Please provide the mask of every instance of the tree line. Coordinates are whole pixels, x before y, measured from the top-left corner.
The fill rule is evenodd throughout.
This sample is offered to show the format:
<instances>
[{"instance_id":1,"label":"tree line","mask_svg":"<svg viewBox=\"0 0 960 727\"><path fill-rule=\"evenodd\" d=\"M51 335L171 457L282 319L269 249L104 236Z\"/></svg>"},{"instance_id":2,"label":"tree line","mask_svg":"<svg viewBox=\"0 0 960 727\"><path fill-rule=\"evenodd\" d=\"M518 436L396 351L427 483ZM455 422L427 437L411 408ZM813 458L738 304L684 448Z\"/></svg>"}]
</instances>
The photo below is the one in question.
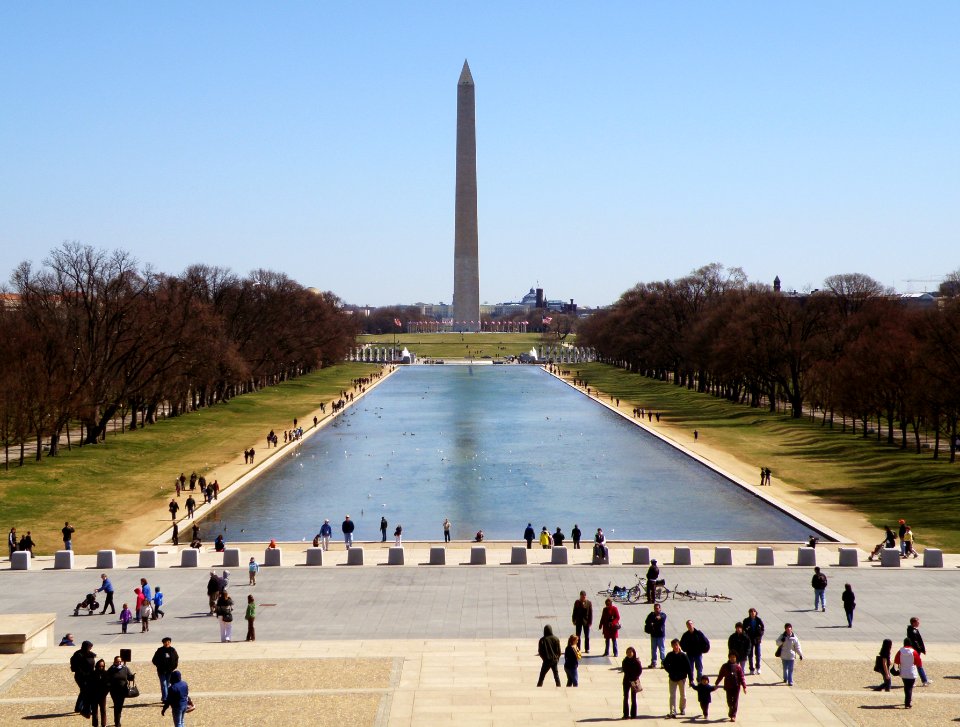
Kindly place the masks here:
<instances>
[{"instance_id":1,"label":"tree line","mask_svg":"<svg viewBox=\"0 0 960 727\"><path fill-rule=\"evenodd\" d=\"M209 406L342 360L355 338L355 319L343 312L337 296L305 288L282 273L259 269L242 278L223 267L192 265L180 275L166 275L139 265L127 252L101 250L70 242L51 252L38 270L25 261L14 270L0 313L0 430L6 450L19 443L21 465L25 441L36 439L38 460L46 440L50 456L57 454L63 434L79 424L81 434L78 444L93 444L104 439L109 422L118 416L131 429L154 422L160 410L168 417Z\"/></svg>"},{"instance_id":2,"label":"tree line","mask_svg":"<svg viewBox=\"0 0 960 727\"><path fill-rule=\"evenodd\" d=\"M579 344L596 347L601 359L643 375L754 407L767 406L773 412L781 403L798 419L807 410L820 413L823 425L833 427L836 420L867 437L875 421L878 439L922 452L921 435L933 431L932 457L939 458L941 437L948 438L950 462L956 461L960 390L960 271L948 275L935 300L924 306L908 305L903 298L863 273L834 275L825 280L823 289L800 294L782 292L764 284L748 281L742 270L713 263L675 280L639 284L624 293L613 306L580 323Z\"/></svg>"}]
</instances>

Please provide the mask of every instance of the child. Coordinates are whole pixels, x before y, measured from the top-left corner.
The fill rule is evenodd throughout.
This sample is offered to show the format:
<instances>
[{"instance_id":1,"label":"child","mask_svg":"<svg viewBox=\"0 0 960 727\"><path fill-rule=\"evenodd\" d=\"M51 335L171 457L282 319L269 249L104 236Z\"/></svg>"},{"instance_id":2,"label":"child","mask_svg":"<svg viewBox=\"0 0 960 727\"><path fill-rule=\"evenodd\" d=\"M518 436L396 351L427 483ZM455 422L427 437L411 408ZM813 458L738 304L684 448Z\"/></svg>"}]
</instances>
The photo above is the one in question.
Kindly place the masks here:
<instances>
[{"instance_id":1,"label":"child","mask_svg":"<svg viewBox=\"0 0 960 727\"><path fill-rule=\"evenodd\" d=\"M247 622L247 630L246 641L255 641L255 628L254 624L256 615L256 607L255 600L252 594L249 594L247 601L248 601L245 614L245 618Z\"/></svg>"},{"instance_id":2,"label":"child","mask_svg":"<svg viewBox=\"0 0 960 727\"><path fill-rule=\"evenodd\" d=\"M711 701L711 696L712 692L720 688L719 686L710 685L708 676L701 676L699 683L694 688L697 693L698 701L700 705L702 712L704 718L708 718L708 714Z\"/></svg>"},{"instance_id":3,"label":"child","mask_svg":"<svg viewBox=\"0 0 960 727\"><path fill-rule=\"evenodd\" d=\"M122 633L126 634L129 622L132 620L132 614L127 603L124 603L122 609L120 613L120 620L122 627Z\"/></svg>"},{"instance_id":4,"label":"child","mask_svg":"<svg viewBox=\"0 0 960 727\"><path fill-rule=\"evenodd\" d=\"M142 632L149 632L149 622L152 616L153 604L148 600L144 600L140 612L142 628Z\"/></svg>"},{"instance_id":5,"label":"child","mask_svg":"<svg viewBox=\"0 0 960 727\"><path fill-rule=\"evenodd\" d=\"M158 616L162 618L165 615L162 609L163 601L163 595L159 586L157 586L153 601L154 608L153 611L153 619L156 620Z\"/></svg>"},{"instance_id":6,"label":"child","mask_svg":"<svg viewBox=\"0 0 960 727\"><path fill-rule=\"evenodd\" d=\"M248 567L249 575L249 585L256 586L256 577L259 571L259 566L256 562L254 557L251 557L249 563Z\"/></svg>"},{"instance_id":7,"label":"child","mask_svg":"<svg viewBox=\"0 0 960 727\"><path fill-rule=\"evenodd\" d=\"M564 652L564 668L567 678L566 687L578 687L578 666L581 655L578 647L579 639L576 635L570 635L568 639L568 643Z\"/></svg>"}]
</instances>

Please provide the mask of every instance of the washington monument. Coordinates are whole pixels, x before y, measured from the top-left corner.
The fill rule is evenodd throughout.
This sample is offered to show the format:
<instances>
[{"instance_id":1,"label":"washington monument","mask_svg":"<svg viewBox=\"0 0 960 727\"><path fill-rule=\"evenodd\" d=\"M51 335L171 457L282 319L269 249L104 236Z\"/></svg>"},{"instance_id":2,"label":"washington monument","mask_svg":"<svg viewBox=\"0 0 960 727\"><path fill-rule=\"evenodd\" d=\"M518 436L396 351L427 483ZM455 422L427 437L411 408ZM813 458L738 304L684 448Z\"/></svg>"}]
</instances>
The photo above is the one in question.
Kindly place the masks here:
<instances>
[{"instance_id":1,"label":"washington monument","mask_svg":"<svg viewBox=\"0 0 960 727\"><path fill-rule=\"evenodd\" d=\"M457 330L480 331L477 200L475 104L475 86L468 64L465 60L457 87L457 131L456 154L455 225L455 247L453 312L454 324Z\"/></svg>"}]
</instances>

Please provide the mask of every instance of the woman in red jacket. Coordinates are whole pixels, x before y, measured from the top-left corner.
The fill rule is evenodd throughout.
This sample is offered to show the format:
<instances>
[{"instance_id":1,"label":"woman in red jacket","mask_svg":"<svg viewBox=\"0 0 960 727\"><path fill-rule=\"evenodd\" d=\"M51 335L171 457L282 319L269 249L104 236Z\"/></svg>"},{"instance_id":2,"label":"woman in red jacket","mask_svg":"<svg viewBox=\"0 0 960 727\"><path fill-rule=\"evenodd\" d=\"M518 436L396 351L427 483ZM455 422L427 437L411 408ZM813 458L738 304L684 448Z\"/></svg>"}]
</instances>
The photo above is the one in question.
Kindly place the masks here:
<instances>
[{"instance_id":1,"label":"woman in red jacket","mask_svg":"<svg viewBox=\"0 0 960 727\"><path fill-rule=\"evenodd\" d=\"M611 599L607 597L599 622L599 628L602 632L605 640L605 650L603 656L609 656L610 646L612 640L613 652L613 656L618 657L618 648L617 641L620 628L620 616L619 611L613 604Z\"/></svg>"}]
</instances>

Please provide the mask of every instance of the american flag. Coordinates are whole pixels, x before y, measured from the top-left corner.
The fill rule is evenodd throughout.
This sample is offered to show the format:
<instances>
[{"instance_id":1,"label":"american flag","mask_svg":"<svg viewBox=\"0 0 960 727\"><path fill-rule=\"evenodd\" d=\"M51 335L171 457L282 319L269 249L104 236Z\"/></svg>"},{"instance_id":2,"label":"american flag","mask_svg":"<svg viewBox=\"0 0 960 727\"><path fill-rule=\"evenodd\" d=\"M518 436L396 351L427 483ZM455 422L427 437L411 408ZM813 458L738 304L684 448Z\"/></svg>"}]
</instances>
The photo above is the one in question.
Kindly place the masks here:
<instances>
[{"instance_id":1,"label":"american flag","mask_svg":"<svg viewBox=\"0 0 960 727\"><path fill-rule=\"evenodd\" d=\"M401 322L398 318L394 318L394 324L398 327L402 327L402 323Z\"/></svg>"},{"instance_id":2,"label":"american flag","mask_svg":"<svg viewBox=\"0 0 960 727\"><path fill-rule=\"evenodd\" d=\"M552 322L552 317L544 317L542 320L543 324L548 325Z\"/></svg>"}]
</instances>

